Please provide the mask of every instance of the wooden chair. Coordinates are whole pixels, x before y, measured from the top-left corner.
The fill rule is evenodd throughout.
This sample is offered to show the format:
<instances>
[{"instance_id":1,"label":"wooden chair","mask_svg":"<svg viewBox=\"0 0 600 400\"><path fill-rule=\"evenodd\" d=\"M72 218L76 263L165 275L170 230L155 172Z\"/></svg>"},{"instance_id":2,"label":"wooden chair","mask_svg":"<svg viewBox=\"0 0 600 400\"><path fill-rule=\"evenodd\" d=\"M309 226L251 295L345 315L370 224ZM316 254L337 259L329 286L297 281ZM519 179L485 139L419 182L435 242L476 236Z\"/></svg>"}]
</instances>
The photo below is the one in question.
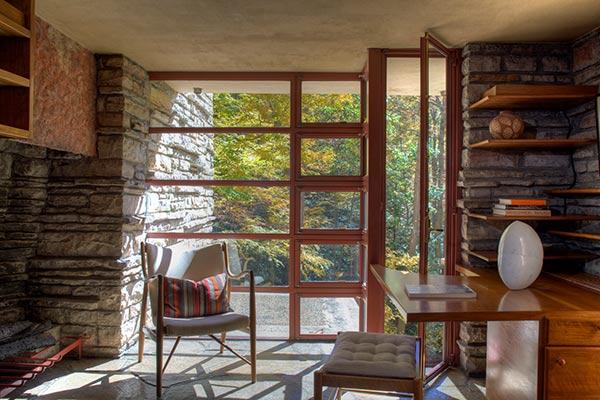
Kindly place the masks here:
<instances>
[{"instance_id":1,"label":"wooden chair","mask_svg":"<svg viewBox=\"0 0 600 400\"><path fill-rule=\"evenodd\" d=\"M340 332L329 360L324 364L322 368L314 373L314 400L322 400L323 386L336 387L336 399L341 399L343 389L371 393L391 392L395 393L412 394L414 399L423 400L423 379L424 373L423 350L419 339L411 336L361 332Z\"/></svg>"},{"instance_id":2,"label":"wooden chair","mask_svg":"<svg viewBox=\"0 0 600 400\"><path fill-rule=\"evenodd\" d=\"M226 348L243 361L250 365L252 383L256 382L256 331L255 286L253 271L244 271L236 275L230 271L226 244L214 244L198 250L184 251L174 247L166 248L142 242L141 249L143 274L145 279L140 320L138 362L143 361L147 307L147 300L150 296L151 313L155 328L147 331L156 339L156 389L158 398L162 393L162 376L181 338L187 336L208 336L220 344L220 354ZM227 273L229 280L238 280L248 275L250 284L249 291L250 297L249 316L232 312L196 318L170 318L164 316L164 277L183 279L200 280L223 272ZM225 343L227 331L246 330L250 336L250 361ZM163 367L163 341L165 337L176 337L175 342ZM228 298L230 298L231 283L229 282L226 289ZM220 339L214 335L220 334Z\"/></svg>"}]
</instances>

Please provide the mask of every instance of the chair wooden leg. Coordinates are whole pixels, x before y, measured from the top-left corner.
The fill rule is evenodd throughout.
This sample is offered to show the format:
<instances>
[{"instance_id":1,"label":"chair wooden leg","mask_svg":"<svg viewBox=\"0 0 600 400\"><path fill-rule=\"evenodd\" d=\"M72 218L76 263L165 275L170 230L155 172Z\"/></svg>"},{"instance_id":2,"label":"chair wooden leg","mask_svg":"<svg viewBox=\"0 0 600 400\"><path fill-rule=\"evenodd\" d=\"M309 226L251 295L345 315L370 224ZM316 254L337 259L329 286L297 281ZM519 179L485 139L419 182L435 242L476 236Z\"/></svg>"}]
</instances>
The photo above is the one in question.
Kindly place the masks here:
<instances>
[{"instance_id":1,"label":"chair wooden leg","mask_svg":"<svg viewBox=\"0 0 600 400\"><path fill-rule=\"evenodd\" d=\"M158 332L156 343L156 391L157 398L161 398L162 394L162 386L163 364L163 336L161 332Z\"/></svg>"},{"instance_id":2,"label":"chair wooden leg","mask_svg":"<svg viewBox=\"0 0 600 400\"><path fill-rule=\"evenodd\" d=\"M415 400L423 400L424 398L424 392L423 383L421 380L417 380L415 386L414 396L413 396Z\"/></svg>"},{"instance_id":3,"label":"chair wooden leg","mask_svg":"<svg viewBox=\"0 0 600 400\"><path fill-rule=\"evenodd\" d=\"M145 340L144 327L145 327L147 307L147 292L148 290L147 283L144 283L142 301L140 315L140 323L138 337L138 362L141 363L143 359Z\"/></svg>"},{"instance_id":4,"label":"chair wooden leg","mask_svg":"<svg viewBox=\"0 0 600 400\"><path fill-rule=\"evenodd\" d=\"M322 392L323 391L322 376L320 371L316 371L314 374L314 400L321 400L323 399Z\"/></svg>"},{"instance_id":5,"label":"chair wooden leg","mask_svg":"<svg viewBox=\"0 0 600 400\"><path fill-rule=\"evenodd\" d=\"M224 351L224 345L226 338L226 332L222 332L221 335L221 341L222 343L220 347L220 353L222 354Z\"/></svg>"},{"instance_id":6,"label":"chair wooden leg","mask_svg":"<svg viewBox=\"0 0 600 400\"><path fill-rule=\"evenodd\" d=\"M255 383L257 379L257 366L256 343L256 328L255 326L251 328L250 335L250 346L251 358L250 357L251 364L251 373L252 383Z\"/></svg>"}]
</instances>

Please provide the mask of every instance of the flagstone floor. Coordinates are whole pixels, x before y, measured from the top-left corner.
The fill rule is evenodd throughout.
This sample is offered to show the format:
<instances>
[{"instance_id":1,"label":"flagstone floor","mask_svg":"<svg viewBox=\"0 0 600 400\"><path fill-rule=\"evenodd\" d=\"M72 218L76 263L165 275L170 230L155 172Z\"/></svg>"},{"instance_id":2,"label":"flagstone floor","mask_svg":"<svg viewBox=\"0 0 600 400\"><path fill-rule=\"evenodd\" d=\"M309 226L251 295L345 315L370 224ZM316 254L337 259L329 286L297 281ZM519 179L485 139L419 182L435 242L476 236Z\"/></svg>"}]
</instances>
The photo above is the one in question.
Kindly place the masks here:
<instances>
[{"instance_id":1,"label":"flagstone floor","mask_svg":"<svg viewBox=\"0 0 600 400\"><path fill-rule=\"evenodd\" d=\"M261 399L304 400L313 399L313 373L325 361L333 346L331 342L258 341L258 382L254 384L249 383L249 367L230 353L218 354L218 343L208 340L186 340L182 341L166 372L163 399L211 399L256 400ZM42 399L155 399L154 376L154 344L148 339L145 360L137 364L137 348L132 348L119 359L99 359L65 360L31 382L24 388L11 393L9 398ZM485 390L482 380L467 378L459 370L450 370L426 386L426 400L454 399L475 400L485 399ZM345 393L343 400L384 399L397 398L361 394ZM248 341L232 340L230 344L244 354L248 353ZM326 390L324 399L331 397L331 390ZM169 350L172 342L168 341L164 348Z\"/></svg>"}]
</instances>

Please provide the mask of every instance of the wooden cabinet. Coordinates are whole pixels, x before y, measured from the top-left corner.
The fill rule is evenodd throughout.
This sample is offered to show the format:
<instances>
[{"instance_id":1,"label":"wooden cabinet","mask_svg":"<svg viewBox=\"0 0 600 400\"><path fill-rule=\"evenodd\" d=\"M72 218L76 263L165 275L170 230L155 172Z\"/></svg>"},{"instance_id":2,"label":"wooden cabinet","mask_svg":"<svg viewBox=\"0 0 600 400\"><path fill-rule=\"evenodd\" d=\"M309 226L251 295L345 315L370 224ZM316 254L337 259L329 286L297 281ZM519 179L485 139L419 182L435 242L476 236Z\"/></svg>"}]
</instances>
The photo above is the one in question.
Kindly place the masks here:
<instances>
[{"instance_id":1,"label":"wooden cabinet","mask_svg":"<svg viewBox=\"0 0 600 400\"><path fill-rule=\"evenodd\" d=\"M565 346L600 346L600 320L572 319L548 319L548 345Z\"/></svg>"},{"instance_id":2,"label":"wooden cabinet","mask_svg":"<svg viewBox=\"0 0 600 400\"><path fill-rule=\"evenodd\" d=\"M5 136L19 138L27 138L31 136L33 93L33 54L32 50L34 13L34 0L0 0L0 136Z\"/></svg>"},{"instance_id":3,"label":"wooden cabinet","mask_svg":"<svg viewBox=\"0 0 600 400\"><path fill-rule=\"evenodd\" d=\"M546 374L545 395L546 400L572 399L583 400L600 399L600 375L597 370L600 365L600 347L547 347L545 352L546 366L545 370Z\"/></svg>"}]
</instances>

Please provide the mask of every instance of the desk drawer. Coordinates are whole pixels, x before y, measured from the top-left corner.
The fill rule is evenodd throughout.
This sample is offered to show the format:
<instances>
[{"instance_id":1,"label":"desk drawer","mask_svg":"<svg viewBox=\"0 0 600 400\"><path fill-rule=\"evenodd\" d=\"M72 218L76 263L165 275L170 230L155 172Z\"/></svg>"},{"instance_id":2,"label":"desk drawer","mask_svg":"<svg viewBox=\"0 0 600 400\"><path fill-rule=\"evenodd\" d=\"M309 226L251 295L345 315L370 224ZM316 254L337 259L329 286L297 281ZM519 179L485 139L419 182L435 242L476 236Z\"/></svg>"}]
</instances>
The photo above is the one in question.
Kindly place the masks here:
<instances>
[{"instance_id":1,"label":"desk drawer","mask_svg":"<svg viewBox=\"0 0 600 400\"><path fill-rule=\"evenodd\" d=\"M550 319L548 326L548 345L561 345L584 346L600 346L600 320L584 319Z\"/></svg>"},{"instance_id":2,"label":"desk drawer","mask_svg":"<svg viewBox=\"0 0 600 400\"><path fill-rule=\"evenodd\" d=\"M600 399L600 375L597 371L597 368L600 363L600 348L588 347L546 347L546 381L545 400L563 400L567 399L578 400L583 400Z\"/></svg>"}]
</instances>

